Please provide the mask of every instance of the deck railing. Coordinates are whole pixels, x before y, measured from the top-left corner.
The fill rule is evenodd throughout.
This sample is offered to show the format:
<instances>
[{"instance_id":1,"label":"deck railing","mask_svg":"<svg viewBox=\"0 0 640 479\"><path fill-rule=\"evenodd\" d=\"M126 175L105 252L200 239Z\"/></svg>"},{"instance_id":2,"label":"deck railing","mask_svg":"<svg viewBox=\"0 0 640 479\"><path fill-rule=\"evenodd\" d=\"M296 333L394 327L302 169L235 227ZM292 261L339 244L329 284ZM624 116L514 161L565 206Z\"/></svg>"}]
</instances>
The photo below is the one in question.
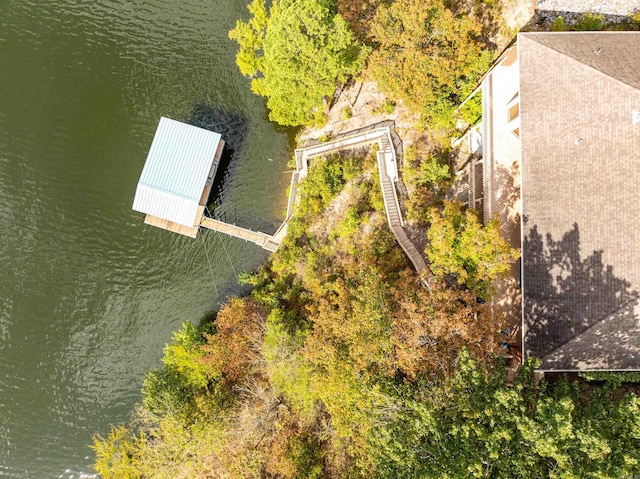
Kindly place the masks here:
<instances>
[{"instance_id":1,"label":"deck railing","mask_svg":"<svg viewBox=\"0 0 640 479\"><path fill-rule=\"evenodd\" d=\"M309 159L338 151L378 143L377 162L387 221L399 244L418 272L428 271L425 259L409 238L405 229L395 184L398 179L398 168L397 163L398 151L402 152L402 141L393 129L393 122L384 122L339 135L329 141L317 143L295 150L296 168L292 175L285 219L274 235L249 230L204 217L200 226L205 227L253 242L270 251L276 251L286 234L288 224L295 210L299 182L307 175Z\"/></svg>"}]
</instances>

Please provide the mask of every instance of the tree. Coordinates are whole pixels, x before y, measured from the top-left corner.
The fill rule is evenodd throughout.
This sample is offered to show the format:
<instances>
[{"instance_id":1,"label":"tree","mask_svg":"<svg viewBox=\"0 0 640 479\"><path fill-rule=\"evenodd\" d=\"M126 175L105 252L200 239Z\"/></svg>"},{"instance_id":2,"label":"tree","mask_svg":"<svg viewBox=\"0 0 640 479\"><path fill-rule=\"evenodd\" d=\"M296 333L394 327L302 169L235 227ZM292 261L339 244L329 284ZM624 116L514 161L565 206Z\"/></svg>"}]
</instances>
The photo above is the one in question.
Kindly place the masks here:
<instances>
[{"instance_id":1,"label":"tree","mask_svg":"<svg viewBox=\"0 0 640 479\"><path fill-rule=\"evenodd\" d=\"M239 20L235 29L230 32L230 37L241 45L237 61L243 74L253 77L251 86L254 93L266 97L270 119L283 125L295 126L309 123L323 106L323 98L332 96L338 83L343 83L351 75L358 73L363 68L366 51L355 39L342 17L333 13L330 0L275 0L266 18L265 0L254 0L249 8L254 17L247 24Z\"/></svg>"},{"instance_id":2,"label":"tree","mask_svg":"<svg viewBox=\"0 0 640 479\"><path fill-rule=\"evenodd\" d=\"M265 37L269 18L265 2L264 0L255 0L247 6L252 16L248 23L238 20L234 29L229 32L229 38L235 40L239 43L240 47L239 51L236 57L236 62L242 74L248 77L253 77L263 70L262 63L262 54L264 38Z\"/></svg>"},{"instance_id":3,"label":"tree","mask_svg":"<svg viewBox=\"0 0 640 479\"><path fill-rule=\"evenodd\" d=\"M411 274L404 277L393 290L397 305L394 309L392 338L394 346L393 353L389 358L395 368L401 370L408 380L414 381L426 377L439 377L450 376L454 370L461 351L465 348L472 357L482 364L491 363L500 350L501 332L504 328L504 320L500 314L492 314L486 304L479 304L471 292L451 288L442 283L435 283L430 291L420 287L416 278Z\"/></svg>"},{"instance_id":4,"label":"tree","mask_svg":"<svg viewBox=\"0 0 640 479\"><path fill-rule=\"evenodd\" d=\"M127 428L123 426L113 427L106 439L99 435L94 436L94 443L92 447L95 451L96 457L95 470L104 479L139 479L141 476L135 461L134 456L137 447L135 435Z\"/></svg>"},{"instance_id":5,"label":"tree","mask_svg":"<svg viewBox=\"0 0 640 479\"><path fill-rule=\"evenodd\" d=\"M432 273L439 279L452 275L456 277L459 284L464 284L479 297L488 300L492 281L509 272L511 262L519 258L519 252L511 246L500 234L500 221L496 218L492 219L483 227L474 211L468 209L463 211L460 203L456 201L445 201L443 211L432 209L430 216L430 227L427 234L428 240L427 252Z\"/></svg>"},{"instance_id":6,"label":"tree","mask_svg":"<svg viewBox=\"0 0 640 479\"><path fill-rule=\"evenodd\" d=\"M377 47L369 58L369 70L381 89L391 97L401 99L413 111L420 114L433 126L451 126L453 122L453 112L455 105L471 91L475 82L490 64L492 54L487 48L488 44L483 35L483 22L481 18L484 2L470 2L463 0L448 2L441 0L396 0L388 6L380 5L371 24L371 36Z\"/></svg>"},{"instance_id":7,"label":"tree","mask_svg":"<svg viewBox=\"0 0 640 479\"><path fill-rule=\"evenodd\" d=\"M562 379L551 385L544 383L536 384L533 375L536 364L531 361L525 364L513 383L509 386L503 365L498 365L485 369L463 352L455 372L449 380L431 387L405 388L400 396L396 415L385 426L373 431L370 452L375 458L380 478L427 478L490 477L609 478L630 477L640 472L640 401L637 396L625 395L616 389L596 388Z\"/></svg>"},{"instance_id":8,"label":"tree","mask_svg":"<svg viewBox=\"0 0 640 479\"><path fill-rule=\"evenodd\" d=\"M216 319L216 332L212 334L205 334L206 343L201 346L204 355L199 359L209 370L218 371L224 385L233 385L239 383L246 377L255 372L255 367L258 362L265 320L264 313L256 302L249 299L232 298L218 313Z\"/></svg>"},{"instance_id":9,"label":"tree","mask_svg":"<svg viewBox=\"0 0 640 479\"><path fill-rule=\"evenodd\" d=\"M337 0L336 2L338 11L348 23L356 35L362 40L366 40L369 33L370 24L378 7L382 2L382 0Z\"/></svg>"},{"instance_id":10,"label":"tree","mask_svg":"<svg viewBox=\"0 0 640 479\"><path fill-rule=\"evenodd\" d=\"M203 331L198 328L190 322L186 322L182 324L182 329L173 333L171 343L166 345L164 351L163 363L168 371L180 376L185 387L195 388L197 389L206 387L209 381L215 377L212 373L200 360L205 354L200 347L204 342Z\"/></svg>"},{"instance_id":11,"label":"tree","mask_svg":"<svg viewBox=\"0 0 640 479\"><path fill-rule=\"evenodd\" d=\"M267 372L270 382L277 393L283 395L294 410L303 418L311 418L316 399L310 389L311 368L301 357L299 349L304 339L304 334L299 330L296 335L291 334L284 322L282 310L274 309L269 315L262 345L262 352L266 365Z\"/></svg>"}]
</instances>

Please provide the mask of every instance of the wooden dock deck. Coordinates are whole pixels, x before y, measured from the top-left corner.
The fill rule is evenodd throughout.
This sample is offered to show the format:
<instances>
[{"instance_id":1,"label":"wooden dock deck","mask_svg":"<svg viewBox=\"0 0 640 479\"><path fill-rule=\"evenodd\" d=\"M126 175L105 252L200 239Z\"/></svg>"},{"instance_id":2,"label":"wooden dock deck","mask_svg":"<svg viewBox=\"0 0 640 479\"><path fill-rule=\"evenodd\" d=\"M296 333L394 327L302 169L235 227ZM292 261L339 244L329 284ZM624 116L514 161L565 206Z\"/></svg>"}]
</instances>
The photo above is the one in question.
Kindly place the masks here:
<instances>
[{"instance_id":1,"label":"wooden dock deck","mask_svg":"<svg viewBox=\"0 0 640 479\"><path fill-rule=\"evenodd\" d=\"M198 229L199 229L197 224L192 227L190 227L180 224L164 219L151 215L147 214L144 219L144 223L152 226L164 229L169 231L187 236L193 238L197 238Z\"/></svg>"},{"instance_id":2,"label":"wooden dock deck","mask_svg":"<svg viewBox=\"0 0 640 479\"><path fill-rule=\"evenodd\" d=\"M296 168L292 175L290 191L285 220L275 233L271 235L258 231L254 231L207 217L202 216L199 226L249 241L271 252L275 251L280 245L286 235L288 223L293 215L297 200L297 188L300 181L307 175L309 159L345 149L361 147L377 143L380 149L377 154L377 161L386 214L389 226L401 247L415 268L419 273L428 270L424 257L411 241L404 228L402 215L395 187L395 183L398 179L396 148L393 142L394 134L389 126L382 126L345 134L334 140L295 150ZM398 142L399 138L395 135Z\"/></svg>"}]
</instances>

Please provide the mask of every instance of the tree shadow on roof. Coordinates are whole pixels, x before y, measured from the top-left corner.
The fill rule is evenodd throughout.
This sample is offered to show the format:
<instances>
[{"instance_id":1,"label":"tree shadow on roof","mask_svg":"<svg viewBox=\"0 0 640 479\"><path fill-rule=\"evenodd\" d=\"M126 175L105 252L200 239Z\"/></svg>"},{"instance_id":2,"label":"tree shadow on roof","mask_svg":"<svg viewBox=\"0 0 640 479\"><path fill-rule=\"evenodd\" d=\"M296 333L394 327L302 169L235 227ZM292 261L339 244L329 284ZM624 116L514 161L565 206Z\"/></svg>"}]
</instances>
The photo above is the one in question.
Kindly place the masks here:
<instances>
[{"instance_id":1,"label":"tree shadow on roof","mask_svg":"<svg viewBox=\"0 0 640 479\"><path fill-rule=\"evenodd\" d=\"M590 334L594 343L586 345L582 340L580 355L585 355L585 348L592 347L591 351L600 365L615 362L616 358L607 358L607 341L618 341L612 330L616 323L619 328L636 327L634 308L637 303L637 292L631 289L630 282L615 275L611 265L605 265L603 261L603 251L595 251L581 260L579 227L577 223L559 239L553 239L551 235L542 236L535 225L527 227L525 218L525 229L527 233L523 240L524 346L526 356L542 358L554 353L554 369L575 369L565 364L575 364L576 359L569 357L571 350L567 345L583 334ZM566 357L559 357L560 347ZM594 335L593 329L600 329Z\"/></svg>"}]
</instances>

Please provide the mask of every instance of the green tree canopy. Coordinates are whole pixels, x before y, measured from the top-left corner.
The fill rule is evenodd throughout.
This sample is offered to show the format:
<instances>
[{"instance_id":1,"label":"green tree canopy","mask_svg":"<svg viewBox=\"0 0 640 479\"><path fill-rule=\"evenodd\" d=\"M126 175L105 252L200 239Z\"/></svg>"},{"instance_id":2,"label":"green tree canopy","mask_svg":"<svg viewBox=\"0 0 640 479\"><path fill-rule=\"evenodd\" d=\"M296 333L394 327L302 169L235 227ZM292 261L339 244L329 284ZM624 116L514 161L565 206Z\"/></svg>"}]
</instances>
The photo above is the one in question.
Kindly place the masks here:
<instances>
[{"instance_id":1,"label":"green tree canopy","mask_svg":"<svg viewBox=\"0 0 640 479\"><path fill-rule=\"evenodd\" d=\"M486 50L487 44L483 36L483 23L479 14L484 7L484 1L472 2L457 0L447 2L440 0L397 0L387 5L380 5L371 24L371 37L377 47L369 58L369 70L381 89L391 97L402 99L409 108L420 114L432 124L448 126L453 120L453 109L460 99L469 94L475 81L489 66L493 54Z\"/></svg>"},{"instance_id":2,"label":"green tree canopy","mask_svg":"<svg viewBox=\"0 0 640 479\"><path fill-rule=\"evenodd\" d=\"M378 477L403 479L414 478L611 478L630 477L640 471L640 426L639 413L640 401L637 396L621 394L619 389L596 388L563 379L551 385L543 382L537 385L533 377L534 363L528 361L510 386L502 365L485 370L463 352L456 372L448 383L431 389L405 389L405 396L393 419L386 426L375 431L371 452L377 459Z\"/></svg>"},{"instance_id":3,"label":"green tree canopy","mask_svg":"<svg viewBox=\"0 0 640 479\"><path fill-rule=\"evenodd\" d=\"M512 261L518 259L520 253L510 245L500 234L500 223L497 218L491 219L484 227L471 209L463 211L460 203L446 201L442 212L432 208L430 218L430 227L427 234L429 244L426 250L430 263L431 270L436 277L441 279L449 275L455 275L460 284L464 284L479 297L488 298L492 281L508 272Z\"/></svg>"},{"instance_id":4,"label":"green tree canopy","mask_svg":"<svg viewBox=\"0 0 640 479\"><path fill-rule=\"evenodd\" d=\"M317 111L323 107L323 98L332 96L337 84L344 82L349 76L357 73L363 68L366 51L354 38L346 23L340 15L334 14L330 0L275 0L267 15L265 0L254 0L249 8L253 16L248 23L238 21L234 30L228 35L240 44L237 62L242 73L252 77L252 90L257 94L266 97L271 119L283 125L295 126L309 123Z\"/></svg>"}]
</instances>

